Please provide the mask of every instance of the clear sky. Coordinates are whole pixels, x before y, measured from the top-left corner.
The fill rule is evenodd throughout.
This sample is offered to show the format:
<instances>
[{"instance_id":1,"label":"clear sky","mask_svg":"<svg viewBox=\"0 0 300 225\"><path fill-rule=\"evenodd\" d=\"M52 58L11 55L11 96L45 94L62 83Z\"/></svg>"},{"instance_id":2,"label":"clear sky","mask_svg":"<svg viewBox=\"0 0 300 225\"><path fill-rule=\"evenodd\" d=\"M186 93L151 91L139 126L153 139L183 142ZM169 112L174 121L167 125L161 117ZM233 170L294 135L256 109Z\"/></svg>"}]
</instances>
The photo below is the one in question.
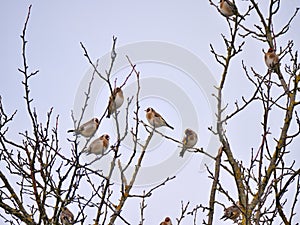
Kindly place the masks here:
<instances>
[{"instance_id":1,"label":"clear sky","mask_svg":"<svg viewBox=\"0 0 300 225\"><path fill-rule=\"evenodd\" d=\"M24 109L22 76L16 69L21 66L21 42L20 35L23 27L29 4L33 4L27 32L27 56L30 69L40 71L37 77L31 80L31 94L34 99L33 104L37 109L42 120L46 118L46 112L54 106L54 113L60 115L60 137L62 146L69 152L70 147L65 139L71 136L65 132L73 126L70 114L80 106L80 96L90 75L90 66L84 56L79 43L83 42L93 60L103 59L102 72L108 67L106 54L111 50L112 36L118 37L117 46L118 59L114 74L121 81L129 72L125 59L125 54L137 63L143 79L141 109L151 106L161 113L168 122L175 127L174 131L165 129L166 134L181 140L185 127L191 127L197 131L199 136L198 146L213 152L218 144L206 127L213 126L214 116L213 85L219 82L221 69L210 52L209 43L213 44L218 51L224 52L225 48L222 42L221 33L228 35L227 22L206 0L170 1L94 1L5 1L0 8L0 27L2 31L0 37L0 66L2 70L0 89L5 108L9 113L18 108L15 126L11 128L11 136L19 140L17 132L28 129L28 122L24 121ZM156 138L151 147L144 164L144 171L138 179L138 185L134 191L141 192L166 177L176 175L176 180L172 181L155 193L148 201L145 225L158 224L166 215L174 219L179 216L181 201L191 201L191 206L198 204L207 205L211 182L203 168L203 156L187 154L183 159L174 157L178 150L176 146ZM266 50L268 46L253 40L247 39L244 51L235 61L231 67L225 90L225 103L229 103L228 112L234 109L235 99L241 101L241 96L250 96L253 89L242 72L240 60L244 59L247 66L254 66L260 73L265 73L262 49ZM258 107L250 106L244 114L231 121L227 128L232 147L238 158L248 162L250 149L259 147L261 113ZM94 115L101 115L107 104L108 92L99 79L94 89L94 101L90 113ZM282 7L275 21L275 29L282 27L299 4L297 0L282 1ZM277 40L277 46L285 46L289 39L295 39L295 49L299 49L300 44L299 29L300 22L299 15L291 25L291 31L283 38ZM126 204L124 215L133 224L137 224L139 219L138 202L135 200ZM279 113L274 119L274 137L278 137L279 127L283 124ZM105 121L97 133L114 131L110 121ZM132 77L124 91L125 95L130 96L134 93L134 81ZM291 159L300 159L298 148L300 141L296 140L291 153ZM248 1L236 1L241 12L246 11ZM232 180L227 180L226 187L236 195ZM130 147L125 144L124 155L130 154ZM252 23L258 19L253 15L247 23ZM218 209L216 218L221 217L222 208ZM206 215L200 213L199 224ZM229 203L226 198L221 197L225 205ZM189 224L192 218L188 218L184 224ZM76 205L71 208L76 213Z\"/></svg>"}]
</instances>

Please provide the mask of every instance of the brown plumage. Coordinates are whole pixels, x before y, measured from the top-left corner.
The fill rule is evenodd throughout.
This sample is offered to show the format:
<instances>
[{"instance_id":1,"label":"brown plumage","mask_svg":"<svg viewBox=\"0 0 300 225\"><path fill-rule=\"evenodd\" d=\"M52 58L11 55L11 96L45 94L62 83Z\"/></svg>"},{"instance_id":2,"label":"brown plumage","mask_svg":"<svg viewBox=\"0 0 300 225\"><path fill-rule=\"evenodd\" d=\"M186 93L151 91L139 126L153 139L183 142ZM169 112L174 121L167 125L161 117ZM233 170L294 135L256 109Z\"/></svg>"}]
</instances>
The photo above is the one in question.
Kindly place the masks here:
<instances>
[{"instance_id":1,"label":"brown plumage","mask_svg":"<svg viewBox=\"0 0 300 225\"><path fill-rule=\"evenodd\" d=\"M146 117L148 121L150 124L151 125L155 128L161 127L162 126L166 126L170 128L170 129L174 129L174 127L173 127L166 122L160 114L156 112L153 108L150 107L145 110L146 112Z\"/></svg>"},{"instance_id":2,"label":"brown plumage","mask_svg":"<svg viewBox=\"0 0 300 225\"><path fill-rule=\"evenodd\" d=\"M239 217L241 213L240 209L240 205L238 201L236 204L237 205L233 205L229 207L224 209L224 215L219 219L224 219L224 221L228 219L230 219L234 221L235 223Z\"/></svg>"},{"instance_id":3,"label":"brown plumage","mask_svg":"<svg viewBox=\"0 0 300 225\"><path fill-rule=\"evenodd\" d=\"M108 148L109 146L109 140L110 138L108 134L103 134L103 135L96 139L90 144L88 148L87 148L82 151L88 154L93 154L98 155L102 154L103 155Z\"/></svg>"},{"instance_id":4,"label":"brown plumage","mask_svg":"<svg viewBox=\"0 0 300 225\"><path fill-rule=\"evenodd\" d=\"M235 4L232 2L228 0L221 0L220 3L220 11L222 15L226 17L230 17L234 15L238 15L238 10Z\"/></svg>"},{"instance_id":5,"label":"brown plumage","mask_svg":"<svg viewBox=\"0 0 300 225\"><path fill-rule=\"evenodd\" d=\"M120 87L118 87L114 89L112 94L109 99L108 107L108 112L106 117L109 118L116 110L116 109L120 108L124 101L123 91L122 91Z\"/></svg>"},{"instance_id":6,"label":"brown plumage","mask_svg":"<svg viewBox=\"0 0 300 225\"><path fill-rule=\"evenodd\" d=\"M61 212L60 217L61 223L64 225L70 225L74 223L74 216L72 212L66 207L64 207Z\"/></svg>"},{"instance_id":7,"label":"brown plumage","mask_svg":"<svg viewBox=\"0 0 300 225\"><path fill-rule=\"evenodd\" d=\"M198 140L198 136L197 136L196 132L195 132L192 130L188 128L187 128L184 133L185 133L184 137L182 141L183 145L182 149L180 153L180 155L182 158L184 154L187 149L194 147Z\"/></svg>"},{"instance_id":8,"label":"brown plumage","mask_svg":"<svg viewBox=\"0 0 300 225\"><path fill-rule=\"evenodd\" d=\"M95 133L97 130L99 126L99 122L98 118L94 118L89 121L81 125L80 125L78 129L70 130L66 131L69 132L73 132L78 135L81 135L85 137L92 137Z\"/></svg>"},{"instance_id":9,"label":"brown plumage","mask_svg":"<svg viewBox=\"0 0 300 225\"><path fill-rule=\"evenodd\" d=\"M269 69L275 68L273 67L279 63L279 58L277 54L276 54L274 49L273 48L269 48L268 52L265 53L264 57L265 63Z\"/></svg>"},{"instance_id":10,"label":"brown plumage","mask_svg":"<svg viewBox=\"0 0 300 225\"><path fill-rule=\"evenodd\" d=\"M171 219L168 217L166 217L164 221L159 224L161 225L172 225Z\"/></svg>"}]
</instances>

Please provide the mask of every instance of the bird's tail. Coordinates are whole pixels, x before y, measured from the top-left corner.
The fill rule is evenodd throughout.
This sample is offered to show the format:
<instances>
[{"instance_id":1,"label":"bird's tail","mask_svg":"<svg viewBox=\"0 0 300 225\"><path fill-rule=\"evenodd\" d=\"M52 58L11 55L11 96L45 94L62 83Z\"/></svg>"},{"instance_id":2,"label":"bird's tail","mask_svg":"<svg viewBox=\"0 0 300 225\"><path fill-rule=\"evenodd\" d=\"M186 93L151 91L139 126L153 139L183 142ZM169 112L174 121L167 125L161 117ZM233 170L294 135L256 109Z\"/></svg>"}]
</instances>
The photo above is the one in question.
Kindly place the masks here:
<instances>
[{"instance_id":1,"label":"bird's tail","mask_svg":"<svg viewBox=\"0 0 300 225\"><path fill-rule=\"evenodd\" d=\"M70 222L70 219L66 216L62 219L64 219L66 223L71 225L72 224L73 224L71 220Z\"/></svg>"},{"instance_id":2,"label":"bird's tail","mask_svg":"<svg viewBox=\"0 0 300 225\"><path fill-rule=\"evenodd\" d=\"M186 152L187 148L183 147L179 154L180 157L183 157L184 153Z\"/></svg>"},{"instance_id":3,"label":"bird's tail","mask_svg":"<svg viewBox=\"0 0 300 225\"><path fill-rule=\"evenodd\" d=\"M220 219L220 220L224 219L225 222L228 218L226 215L223 215Z\"/></svg>"},{"instance_id":4,"label":"bird's tail","mask_svg":"<svg viewBox=\"0 0 300 225\"><path fill-rule=\"evenodd\" d=\"M170 125L166 123L166 126L173 130L175 130L173 129L175 128Z\"/></svg>"},{"instance_id":5,"label":"bird's tail","mask_svg":"<svg viewBox=\"0 0 300 225\"><path fill-rule=\"evenodd\" d=\"M89 149L90 148L85 147L87 148L85 148L80 152L85 153L88 155L90 154Z\"/></svg>"}]
</instances>

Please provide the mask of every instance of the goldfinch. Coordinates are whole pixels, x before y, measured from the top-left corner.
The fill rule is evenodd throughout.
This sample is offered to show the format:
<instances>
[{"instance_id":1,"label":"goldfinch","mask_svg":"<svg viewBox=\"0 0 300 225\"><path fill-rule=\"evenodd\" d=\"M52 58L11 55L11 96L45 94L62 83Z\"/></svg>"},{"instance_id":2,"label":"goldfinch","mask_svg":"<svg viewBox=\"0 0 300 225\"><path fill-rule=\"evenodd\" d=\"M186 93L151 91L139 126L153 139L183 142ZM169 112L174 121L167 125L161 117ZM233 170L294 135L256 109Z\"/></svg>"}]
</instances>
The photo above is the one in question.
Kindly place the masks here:
<instances>
[{"instance_id":1,"label":"goldfinch","mask_svg":"<svg viewBox=\"0 0 300 225\"><path fill-rule=\"evenodd\" d=\"M63 207L63 208L60 215L60 219L62 224L65 225L70 225L74 223L74 216L72 212L66 207Z\"/></svg>"},{"instance_id":2,"label":"goldfinch","mask_svg":"<svg viewBox=\"0 0 300 225\"><path fill-rule=\"evenodd\" d=\"M90 144L88 148L87 148L82 151L88 154L88 155L90 154L101 155L99 154L103 155L108 148L109 146L109 140L110 138L108 134L103 134L103 135L96 139Z\"/></svg>"},{"instance_id":3,"label":"goldfinch","mask_svg":"<svg viewBox=\"0 0 300 225\"><path fill-rule=\"evenodd\" d=\"M80 125L78 129L70 130L66 131L69 132L73 132L78 135L81 135L87 138L93 136L97 130L99 126L99 120L96 118L94 118L89 121L81 125Z\"/></svg>"},{"instance_id":4,"label":"goldfinch","mask_svg":"<svg viewBox=\"0 0 300 225\"><path fill-rule=\"evenodd\" d=\"M276 54L274 49L273 48L269 48L268 52L265 53L264 57L265 63L269 69L275 68L274 67L275 65L279 63L279 58L277 54Z\"/></svg>"},{"instance_id":5,"label":"goldfinch","mask_svg":"<svg viewBox=\"0 0 300 225\"><path fill-rule=\"evenodd\" d=\"M117 109L121 107L124 101L123 91L122 91L120 87L118 87L114 89L112 94L109 99L108 108L108 112L106 117L109 118L116 110Z\"/></svg>"},{"instance_id":6,"label":"goldfinch","mask_svg":"<svg viewBox=\"0 0 300 225\"><path fill-rule=\"evenodd\" d=\"M232 2L228 0L221 0L220 3L220 11L222 15L226 17L230 17L234 15L238 15L238 10L235 4Z\"/></svg>"},{"instance_id":7,"label":"goldfinch","mask_svg":"<svg viewBox=\"0 0 300 225\"><path fill-rule=\"evenodd\" d=\"M239 217L241 213L240 208L239 209L240 205L238 201L236 204L237 205L233 205L229 207L224 209L224 215L219 219L224 219L224 221L228 219L230 219L234 221L235 222L237 222L237 220Z\"/></svg>"},{"instance_id":8,"label":"goldfinch","mask_svg":"<svg viewBox=\"0 0 300 225\"><path fill-rule=\"evenodd\" d=\"M162 126L166 126L173 130L174 128L166 122L160 114L156 112L153 108L150 107L145 110L146 114L146 117L148 121L150 124L151 125L155 128L162 127Z\"/></svg>"},{"instance_id":9,"label":"goldfinch","mask_svg":"<svg viewBox=\"0 0 300 225\"><path fill-rule=\"evenodd\" d=\"M164 221L159 224L161 225L172 225L171 219L168 217L166 217Z\"/></svg>"},{"instance_id":10,"label":"goldfinch","mask_svg":"<svg viewBox=\"0 0 300 225\"><path fill-rule=\"evenodd\" d=\"M180 151L180 155L182 158L184 154L187 149L194 147L198 140L198 136L197 135L195 131L194 133L194 131L190 129L186 129L185 131L185 135L182 141L183 145L181 152Z\"/></svg>"}]
</instances>

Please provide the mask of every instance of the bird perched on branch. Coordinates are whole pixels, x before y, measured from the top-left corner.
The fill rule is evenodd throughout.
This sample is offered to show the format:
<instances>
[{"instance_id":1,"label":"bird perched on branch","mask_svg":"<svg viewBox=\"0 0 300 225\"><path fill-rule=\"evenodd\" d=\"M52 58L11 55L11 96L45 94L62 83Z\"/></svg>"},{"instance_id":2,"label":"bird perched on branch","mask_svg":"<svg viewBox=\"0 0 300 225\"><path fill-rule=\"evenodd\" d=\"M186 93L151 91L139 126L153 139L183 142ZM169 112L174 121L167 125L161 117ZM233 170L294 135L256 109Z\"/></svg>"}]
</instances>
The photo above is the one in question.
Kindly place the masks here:
<instances>
[{"instance_id":1,"label":"bird perched on branch","mask_svg":"<svg viewBox=\"0 0 300 225\"><path fill-rule=\"evenodd\" d=\"M109 118L116 110L116 109L120 108L124 101L124 98L122 89L119 87L118 87L114 89L111 96L109 98L108 108L108 112L106 117Z\"/></svg>"},{"instance_id":2,"label":"bird perched on branch","mask_svg":"<svg viewBox=\"0 0 300 225\"><path fill-rule=\"evenodd\" d=\"M226 17L230 17L234 15L239 15L238 10L235 4L232 2L228 0L220 0L220 6L219 6L221 14Z\"/></svg>"},{"instance_id":3,"label":"bird perched on branch","mask_svg":"<svg viewBox=\"0 0 300 225\"><path fill-rule=\"evenodd\" d=\"M182 141L183 145L182 149L180 153L180 155L182 158L184 154L187 149L194 147L198 140L198 136L197 136L196 132L195 132L192 130L188 128L189 129L186 129L184 133L185 133L185 135Z\"/></svg>"},{"instance_id":4,"label":"bird perched on branch","mask_svg":"<svg viewBox=\"0 0 300 225\"><path fill-rule=\"evenodd\" d=\"M173 130L174 128L166 122L160 114L156 112L153 108L150 107L145 110L146 112L146 117L149 123L155 128L161 127L162 126L166 126Z\"/></svg>"},{"instance_id":5,"label":"bird perched on branch","mask_svg":"<svg viewBox=\"0 0 300 225\"><path fill-rule=\"evenodd\" d=\"M269 48L269 50L265 53L264 57L265 63L269 69L273 69L275 65L277 65L279 62L279 58L277 54L276 54L274 49L273 48Z\"/></svg>"},{"instance_id":6,"label":"bird perched on branch","mask_svg":"<svg viewBox=\"0 0 300 225\"><path fill-rule=\"evenodd\" d=\"M219 219L224 219L224 221L228 219L230 219L234 221L235 222L237 222L238 217L239 219L240 214L241 214L239 201L235 203L237 204L235 205L233 205L229 207L224 209L224 215Z\"/></svg>"},{"instance_id":7,"label":"bird perched on branch","mask_svg":"<svg viewBox=\"0 0 300 225\"><path fill-rule=\"evenodd\" d=\"M72 212L66 207L63 207L63 208L60 215L60 219L62 224L65 225L70 225L74 223L74 216Z\"/></svg>"},{"instance_id":8,"label":"bird perched on branch","mask_svg":"<svg viewBox=\"0 0 300 225\"><path fill-rule=\"evenodd\" d=\"M110 138L108 134L103 134L103 135L96 139L90 144L88 148L87 148L82 151L88 154L88 155L91 154L99 155L102 154L102 156L107 149L108 149L109 145L109 140Z\"/></svg>"},{"instance_id":9,"label":"bird perched on branch","mask_svg":"<svg viewBox=\"0 0 300 225\"><path fill-rule=\"evenodd\" d=\"M168 217L166 217L164 221L159 224L161 225L172 225L171 219Z\"/></svg>"},{"instance_id":10,"label":"bird perched on branch","mask_svg":"<svg viewBox=\"0 0 300 225\"><path fill-rule=\"evenodd\" d=\"M88 138L88 137L92 137L95 133L99 126L99 120L96 118L94 118L89 121L81 125L80 125L78 129L70 130L66 131L69 132L73 132L78 135L81 135Z\"/></svg>"}]
</instances>

